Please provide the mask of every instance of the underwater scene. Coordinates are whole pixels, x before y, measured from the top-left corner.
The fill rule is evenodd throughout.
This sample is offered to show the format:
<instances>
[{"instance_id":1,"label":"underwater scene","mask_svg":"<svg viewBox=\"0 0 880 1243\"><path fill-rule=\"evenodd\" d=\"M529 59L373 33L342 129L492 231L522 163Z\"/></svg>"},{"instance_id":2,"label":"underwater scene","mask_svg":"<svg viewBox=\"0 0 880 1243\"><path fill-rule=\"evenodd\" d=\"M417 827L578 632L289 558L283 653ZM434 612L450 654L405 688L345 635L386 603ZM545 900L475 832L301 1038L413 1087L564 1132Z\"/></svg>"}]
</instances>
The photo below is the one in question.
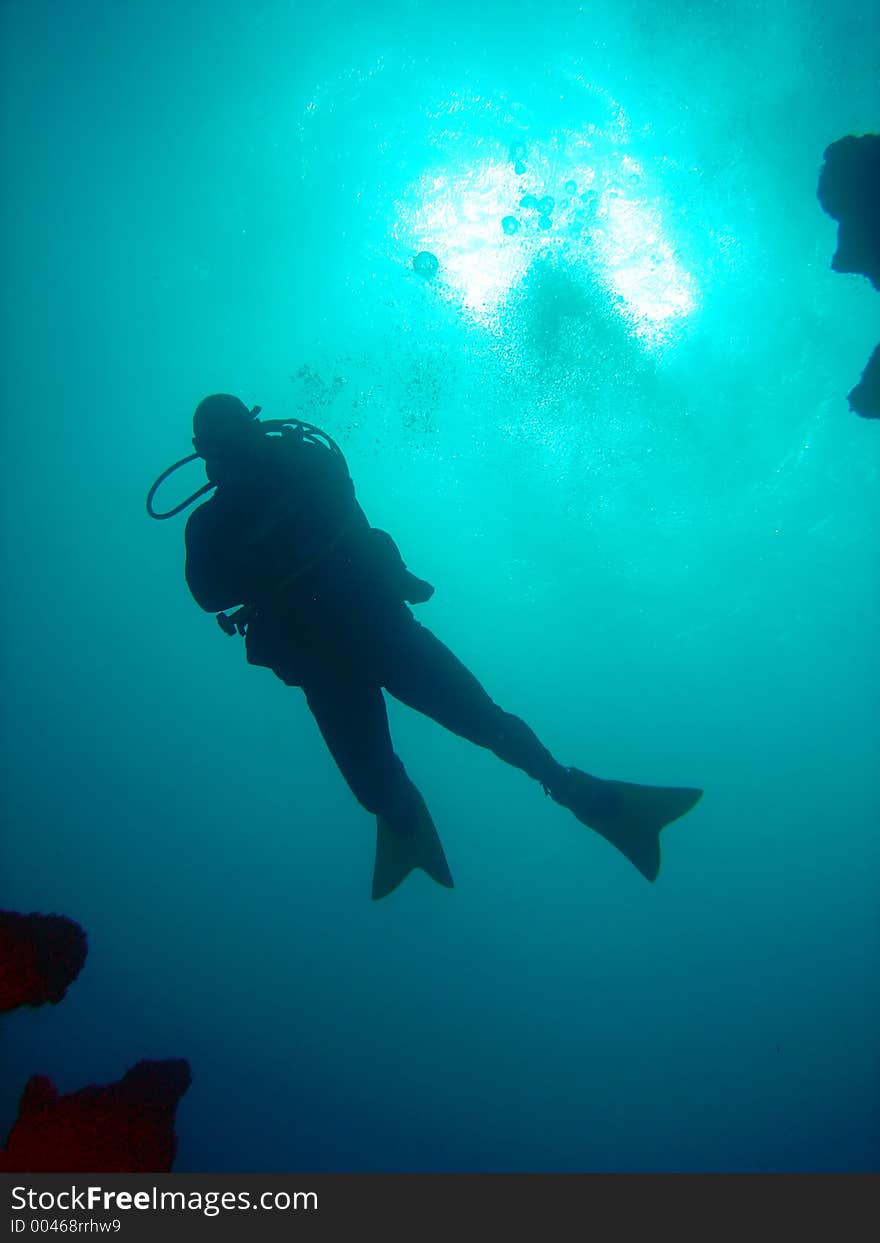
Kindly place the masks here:
<instances>
[{"instance_id":1,"label":"underwater scene","mask_svg":"<svg viewBox=\"0 0 880 1243\"><path fill-rule=\"evenodd\" d=\"M305 5L292 0L5 0L0 8L4 645L0 948L12 946L28 914L65 916L40 943L57 974L0 1016L0 1146L29 1111L92 1086L135 1082L145 1101L158 1099L153 1062L171 1067L161 1141L143 1168L190 1172L865 1172L880 1168L880 716L880 429L866 365L880 338L880 267L846 261L839 200L816 195L826 150L841 138L880 132L880 14L874 2L707 0L397 0ZM221 512L245 456L224 456L217 428L250 451L317 462L349 516L308 545L309 483L292 488L282 522L304 542L282 567L273 527L247 527L243 514L269 513L269 484Z\"/></svg>"}]
</instances>

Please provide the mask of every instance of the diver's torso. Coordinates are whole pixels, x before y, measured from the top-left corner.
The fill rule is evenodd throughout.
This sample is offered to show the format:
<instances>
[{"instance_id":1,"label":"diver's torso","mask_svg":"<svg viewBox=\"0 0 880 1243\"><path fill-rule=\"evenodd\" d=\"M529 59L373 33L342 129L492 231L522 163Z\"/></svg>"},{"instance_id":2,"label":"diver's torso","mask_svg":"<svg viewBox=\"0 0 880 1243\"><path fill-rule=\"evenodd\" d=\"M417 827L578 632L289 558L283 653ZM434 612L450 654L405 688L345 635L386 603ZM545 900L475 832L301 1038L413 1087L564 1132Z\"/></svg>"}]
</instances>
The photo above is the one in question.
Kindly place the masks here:
<instances>
[{"instance_id":1,"label":"diver's torso","mask_svg":"<svg viewBox=\"0 0 880 1243\"><path fill-rule=\"evenodd\" d=\"M211 559L210 579L223 584L224 593L255 610L247 629L247 652L250 663L268 666L287 682L301 685L307 668L328 663L365 669L374 662L390 627L412 618L384 570L382 545L357 502L344 462L320 446L273 440L257 482L247 487L221 487L199 514L201 554Z\"/></svg>"},{"instance_id":2,"label":"diver's torso","mask_svg":"<svg viewBox=\"0 0 880 1243\"><path fill-rule=\"evenodd\" d=\"M334 552L349 543L354 550L369 525L356 500L353 485L342 460L322 446L279 438L268 441L266 456L256 479L247 485L220 488L209 505L214 506L215 548L242 591L242 602L269 607L307 595Z\"/></svg>"}]
</instances>

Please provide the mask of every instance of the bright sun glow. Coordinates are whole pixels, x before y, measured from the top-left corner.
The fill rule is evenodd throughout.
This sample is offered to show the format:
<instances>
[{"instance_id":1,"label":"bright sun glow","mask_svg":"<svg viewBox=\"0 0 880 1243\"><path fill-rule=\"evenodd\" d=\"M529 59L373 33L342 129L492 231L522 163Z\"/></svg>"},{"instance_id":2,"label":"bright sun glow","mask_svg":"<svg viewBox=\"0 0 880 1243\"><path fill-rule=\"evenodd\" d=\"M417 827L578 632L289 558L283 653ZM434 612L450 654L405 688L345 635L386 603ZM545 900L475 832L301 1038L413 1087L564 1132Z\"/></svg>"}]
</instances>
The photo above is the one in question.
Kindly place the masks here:
<instances>
[{"instance_id":1,"label":"bright sun glow","mask_svg":"<svg viewBox=\"0 0 880 1243\"><path fill-rule=\"evenodd\" d=\"M395 238L409 254L428 250L439 262L438 284L448 296L458 299L468 316L491 328L498 309L536 260L554 254L575 274L580 270L599 280L630 328L646 345L659 345L668 339L675 325L694 310L697 298L694 278L681 266L663 229L662 215L656 200L649 198L643 169L629 156L596 152L595 135L588 129L582 134L551 137L542 150L538 146L508 158L484 158L451 170L426 172L399 204Z\"/></svg>"}]
</instances>

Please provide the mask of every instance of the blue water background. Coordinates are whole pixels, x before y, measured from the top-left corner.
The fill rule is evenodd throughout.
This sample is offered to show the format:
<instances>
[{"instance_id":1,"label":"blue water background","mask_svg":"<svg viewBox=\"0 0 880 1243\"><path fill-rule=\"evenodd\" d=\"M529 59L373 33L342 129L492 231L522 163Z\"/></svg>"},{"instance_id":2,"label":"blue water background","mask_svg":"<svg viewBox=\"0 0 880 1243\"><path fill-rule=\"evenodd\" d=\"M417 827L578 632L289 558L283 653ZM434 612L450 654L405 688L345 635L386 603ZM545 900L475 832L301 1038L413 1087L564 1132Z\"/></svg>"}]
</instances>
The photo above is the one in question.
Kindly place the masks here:
<instances>
[{"instance_id":1,"label":"blue water background","mask_svg":"<svg viewBox=\"0 0 880 1243\"><path fill-rule=\"evenodd\" d=\"M839 135L880 129L877 5L610 2L326 4L8 0L2 5L3 875L0 905L70 914L90 935L88 964L62 1005L11 1015L0 1032L0 1135L6 1133L28 1074L49 1073L62 1091L117 1078L139 1058L187 1057L194 1080L178 1111L179 1171L384 1170L865 1170L878 1168L878 554L880 427L848 412L845 401L880 331L880 300L865 280L829 271L836 228L814 199L823 149ZM521 774L392 701L394 739L440 830L457 883L449 894L420 874L380 905L368 899L375 828L338 776L299 693L245 664L241 649L191 602L182 577L182 520L149 523L143 496L158 471L188 450L192 407L214 390L318 422L341 441L371 522L394 533L410 566L438 588L418 614L473 670L500 704L526 718L561 761L625 780L705 786L703 803L664 835L664 869L653 887ZM583 243L565 242L475 315L443 269L429 282L412 270L419 198L433 169L447 198L481 159L504 163L515 140L565 182L565 137L591 124L605 169L634 159L695 301L660 344L642 341ZM172 502L202 482L194 466L161 496Z\"/></svg>"}]
</instances>

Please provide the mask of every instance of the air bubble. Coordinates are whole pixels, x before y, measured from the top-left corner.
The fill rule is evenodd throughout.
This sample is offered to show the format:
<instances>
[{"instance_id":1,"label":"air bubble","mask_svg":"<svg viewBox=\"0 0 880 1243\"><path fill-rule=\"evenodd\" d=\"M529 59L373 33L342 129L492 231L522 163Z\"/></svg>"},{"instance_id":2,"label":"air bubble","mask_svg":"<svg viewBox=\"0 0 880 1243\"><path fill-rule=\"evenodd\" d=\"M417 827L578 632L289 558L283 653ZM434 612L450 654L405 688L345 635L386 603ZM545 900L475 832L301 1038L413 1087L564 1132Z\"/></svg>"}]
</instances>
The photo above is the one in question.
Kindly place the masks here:
<instances>
[{"instance_id":1,"label":"air bubble","mask_svg":"<svg viewBox=\"0 0 880 1243\"><path fill-rule=\"evenodd\" d=\"M413 269L420 275L427 279L433 278L437 273L439 269L439 262L436 256L432 252L424 251L416 255L412 262Z\"/></svg>"}]
</instances>

